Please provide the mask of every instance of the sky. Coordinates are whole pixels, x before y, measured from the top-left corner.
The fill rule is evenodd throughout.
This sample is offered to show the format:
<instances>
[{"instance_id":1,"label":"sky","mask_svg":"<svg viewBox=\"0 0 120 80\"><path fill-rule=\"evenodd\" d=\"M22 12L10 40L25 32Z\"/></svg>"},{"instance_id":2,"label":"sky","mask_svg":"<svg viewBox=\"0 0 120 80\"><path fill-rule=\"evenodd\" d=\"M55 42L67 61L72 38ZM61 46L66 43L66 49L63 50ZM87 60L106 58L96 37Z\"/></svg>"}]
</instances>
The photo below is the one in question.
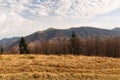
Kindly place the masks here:
<instances>
[{"instance_id":1,"label":"sky","mask_svg":"<svg viewBox=\"0 0 120 80\"><path fill-rule=\"evenodd\" d=\"M37 31L41 31L49 28L53 28L64 29L73 27L88 26L100 28L111 29L116 27L120 27L120 22L119 24L120 18L120 0L0 0L0 39L8 37L19 36L25 36Z\"/></svg>"}]
</instances>

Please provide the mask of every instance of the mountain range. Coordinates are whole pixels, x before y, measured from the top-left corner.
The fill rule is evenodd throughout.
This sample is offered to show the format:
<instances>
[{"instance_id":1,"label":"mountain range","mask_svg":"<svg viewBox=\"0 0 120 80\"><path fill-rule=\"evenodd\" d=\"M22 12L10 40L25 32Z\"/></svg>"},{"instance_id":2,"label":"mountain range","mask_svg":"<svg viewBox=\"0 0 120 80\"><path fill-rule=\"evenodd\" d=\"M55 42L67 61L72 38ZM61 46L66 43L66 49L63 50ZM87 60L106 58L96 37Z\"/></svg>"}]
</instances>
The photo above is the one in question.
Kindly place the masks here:
<instances>
[{"instance_id":1,"label":"mountain range","mask_svg":"<svg viewBox=\"0 0 120 80\"><path fill-rule=\"evenodd\" d=\"M0 46L2 47L6 47L12 45L12 44L20 39L20 37L14 37L10 38L5 38L0 40Z\"/></svg>"},{"instance_id":2,"label":"mountain range","mask_svg":"<svg viewBox=\"0 0 120 80\"><path fill-rule=\"evenodd\" d=\"M91 27L84 26L84 27L73 28L67 29L60 29L50 28L46 30L42 31L38 31L34 33L27 36L25 36L25 41L26 39L27 43L31 44L29 43L33 43L37 41L39 42L44 41L48 41L53 39L57 39L56 40L61 37L65 37L69 39L70 38L71 38L72 31L73 32L75 32L78 37L82 39L84 39L94 37L106 38L113 37L120 37L120 28L118 27L111 30L107 29L103 29ZM1 40L0 41L0 45L5 48L12 48L10 47L18 46L20 38L21 37L14 37L12 38L5 38Z\"/></svg>"}]
</instances>

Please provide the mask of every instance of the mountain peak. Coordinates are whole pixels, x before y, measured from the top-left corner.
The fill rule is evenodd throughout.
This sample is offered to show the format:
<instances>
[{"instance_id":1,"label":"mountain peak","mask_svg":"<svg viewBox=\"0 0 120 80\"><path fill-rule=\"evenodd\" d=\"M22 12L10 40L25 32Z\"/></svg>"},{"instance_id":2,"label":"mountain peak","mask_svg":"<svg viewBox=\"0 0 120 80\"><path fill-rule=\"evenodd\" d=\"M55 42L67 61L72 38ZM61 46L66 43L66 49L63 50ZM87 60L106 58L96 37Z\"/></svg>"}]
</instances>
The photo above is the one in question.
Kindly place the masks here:
<instances>
[{"instance_id":1,"label":"mountain peak","mask_svg":"<svg viewBox=\"0 0 120 80\"><path fill-rule=\"evenodd\" d=\"M120 33L120 27L117 27L111 30L116 31Z\"/></svg>"},{"instance_id":2,"label":"mountain peak","mask_svg":"<svg viewBox=\"0 0 120 80\"><path fill-rule=\"evenodd\" d=\"M117 27L112 30L116 29L120 29L120 27Z\"/></svg>"},{"instance_id":3,"label":"mountain peak","mask_svg":"<svg viewBox=\"0 0 120 80\"><path fill-rule=\"evenodd\" d=\"M114 30L102 29L92 27L86 26L82 26L84 27L73 27L69 29L62 29L48 28L47 30L39 31L36 32L32 34L25 37L26 41L29 43L31 43L35 41L48 41L53 39L57 39L58 38L62 35L62 37L64 36L69 39L70 37L71 39L71 35L73 31L77 34L79 38L84 39L94 37L99 37L104 39L107 38L112 37L116 37L120 36L120 35L119 31L120 33L120 28L115 28ZM18 45L19 41L14 42L16 43L9 45L11 46L7 46L9 47L12 48L10 47ZM7 41L5 41L6 43L7 45ZM2 41L1 43L3 43Z\"/></svg>"},{"instance_id":4,"label":"mountain peak","mask_svg":"<svg viewBox=\"0 0 120 80\"><path fill-rule=\"evenodd\" d=\"M57 29L55 28L49 28L44 31L52 31Z\"/></svg>"}]
</instances>

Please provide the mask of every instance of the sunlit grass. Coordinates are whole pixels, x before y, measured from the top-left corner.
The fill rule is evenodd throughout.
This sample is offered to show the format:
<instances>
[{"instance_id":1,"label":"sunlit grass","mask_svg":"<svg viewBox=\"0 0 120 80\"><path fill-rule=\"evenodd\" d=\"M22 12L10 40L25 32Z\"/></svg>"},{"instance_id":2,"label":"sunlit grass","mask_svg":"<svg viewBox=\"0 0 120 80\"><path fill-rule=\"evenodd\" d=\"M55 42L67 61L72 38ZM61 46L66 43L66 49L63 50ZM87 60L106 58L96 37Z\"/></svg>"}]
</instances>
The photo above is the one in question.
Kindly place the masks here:
<instances>
[{"instance_id":1,"label":"sunlit grass","mask_svg":"<svg viewBox=\"0 0 120 80\"><path fill-rule=\"evenodd\" d=\"M119 80L120 78L120 59L118 58L97 57L80 56L66 55L31 55L21 55L17 54L19 55L0 55L0 80Z\"/></svg>"}]
</instances>

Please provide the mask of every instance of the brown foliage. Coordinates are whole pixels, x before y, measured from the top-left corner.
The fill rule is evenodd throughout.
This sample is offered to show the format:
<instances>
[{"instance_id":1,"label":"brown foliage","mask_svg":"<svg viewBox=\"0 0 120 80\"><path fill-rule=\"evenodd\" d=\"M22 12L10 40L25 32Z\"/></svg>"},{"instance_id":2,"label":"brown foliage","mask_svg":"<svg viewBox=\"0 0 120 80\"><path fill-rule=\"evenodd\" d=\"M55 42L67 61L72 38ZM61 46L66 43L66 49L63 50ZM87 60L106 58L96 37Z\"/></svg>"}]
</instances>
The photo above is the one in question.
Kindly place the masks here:
<instances>
[{"instance_id":1,"label":"brown foliage","mask_svg":"<svg viewBox=\"0 0 120 80\"><path fill-rule=\"evenodd\" d=\"M32 53L36 53L40 54L38 53L45 54L69 54L80 55L95 56L101 56L116 57L120 57L120 38L113 38L103 39L105 40L95 37L93 38L89 38L84 40L78 39L80 38L70 39L68 40L64 38L64 39L59 40L61 41L54 41L54 40L52 41L41 43L41 45L38 45L38 44L34 46L31 52Z\"/></svg>"}]
</instances>

